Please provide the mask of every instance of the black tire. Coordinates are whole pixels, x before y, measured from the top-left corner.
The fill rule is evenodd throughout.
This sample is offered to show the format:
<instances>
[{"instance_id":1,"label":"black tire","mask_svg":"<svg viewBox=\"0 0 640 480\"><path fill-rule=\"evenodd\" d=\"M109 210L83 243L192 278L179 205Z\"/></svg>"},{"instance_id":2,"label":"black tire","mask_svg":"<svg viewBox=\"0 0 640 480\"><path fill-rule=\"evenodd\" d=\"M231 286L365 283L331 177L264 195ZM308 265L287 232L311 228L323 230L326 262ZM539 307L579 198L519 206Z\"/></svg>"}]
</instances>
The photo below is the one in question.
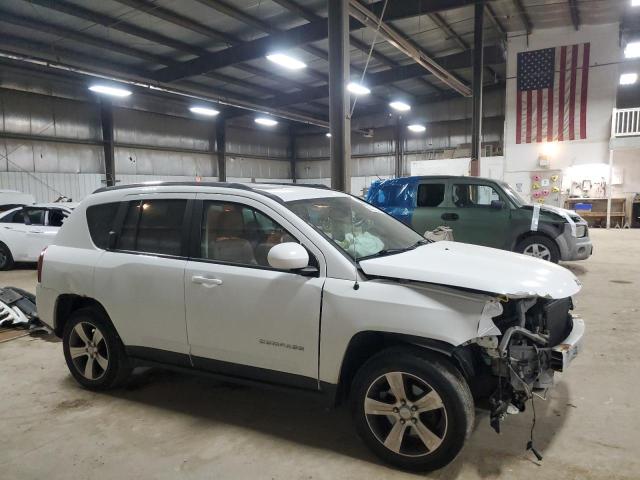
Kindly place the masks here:
<instances>
[{"instance_id":1,"label":"black tire","mask_svg":"<svg viewBox=\"0 0 640 480\"><path fill-rule=\"evenodd\" d=\"M516 252L550 261L554 263L558 263L560 259L560 254L559 249L554 240L542 235L533 235L527 237L519 242L516 246L515 250ZM531 250L536 248L536 244L538 247L538 251L543 252L542 256L535 255ZM546 247L546 252L543 251Z\"/></svg>"},{"instance_id":2,"label":"black tire","mask_svg":"<svg viewBox=\"0 0 640 480\"><path fill-rule=\"evenodd\" d=\"M431 471L445 466L457 456L471 432L474 422L474 401L467 383L459 371L444 357L411 347L394 347L381 352L366 362L356 375L351 390L351 405L354 421L358 434L372 451L384 461L402 469L414 471ZM407 398L398 400L393 392L389 378L395 377L401 375L403 388ZM393 413L372 413L368 398L396 408ZM399 446L397 451L386 445L397 426L401 430ZM430 395L434 403L429 405L429 411L419 412L426 404L421 402ZM385 384L390 388L386 391L379 386ZM434 440L432 449L426 444ZM384 406L382 411L386 412L388 407Z\"/></svg>"},{"instance_id":3,"label":"black tire","mask_svg":"<svg viewBox=\"0 0 640 480\"><path fill-rule=\"evenodd\" d=\"M0 271L4 271L12 269L14 265L14 260L12 256L11 252L7 245L1 242L0 243Z\"/></svg>"},{"instance_id":4,"label":"black tire","mask_svg":"<svg viewBox=\"0 0 640 480\"><path fill-rule=\"evenodd\" d=\"M120 386L125 382L131 371L130 362L126 354L123 344L112 325L101 311L91 308L82 308L72 313L65 325L63 335L63 349L66 362L71 373L78 383L89 390L106 390ZM86 339L81 338L83 332ZM91 367L87 366L91 360ZM88 344L85 340L90 340Z\"/></svg>"}]
</instances>

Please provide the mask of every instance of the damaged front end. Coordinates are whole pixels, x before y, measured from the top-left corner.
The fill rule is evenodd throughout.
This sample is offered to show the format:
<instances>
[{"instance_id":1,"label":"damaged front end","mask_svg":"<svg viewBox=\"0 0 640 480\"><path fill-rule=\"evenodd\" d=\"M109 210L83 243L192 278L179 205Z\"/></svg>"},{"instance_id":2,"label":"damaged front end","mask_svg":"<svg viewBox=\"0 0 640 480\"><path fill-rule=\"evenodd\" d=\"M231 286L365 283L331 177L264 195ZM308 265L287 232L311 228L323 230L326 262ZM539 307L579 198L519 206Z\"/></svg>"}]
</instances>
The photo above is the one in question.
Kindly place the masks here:
<instances>
[{"instance_id":1,"label":"damaged front end","mask_svg":"<svg viewBox=\"0 0 640 480\"><path fill-rule=\"evenodd\" d=\"M581 348L584 326L582 319L570 313L573 308L573 303L570 297L559 299L534 298L505 299L489 302L485 308L479 327L479 338L475 339L482 361L493 377L497 379L497 386L489 399L491 413L490 417L491 425L496 432L500 433L500 425L506 414L524 411L526 402L532 398L535 390L545 390L553 386L554 372L563 372Z\"/></svg>"}]
</instances>

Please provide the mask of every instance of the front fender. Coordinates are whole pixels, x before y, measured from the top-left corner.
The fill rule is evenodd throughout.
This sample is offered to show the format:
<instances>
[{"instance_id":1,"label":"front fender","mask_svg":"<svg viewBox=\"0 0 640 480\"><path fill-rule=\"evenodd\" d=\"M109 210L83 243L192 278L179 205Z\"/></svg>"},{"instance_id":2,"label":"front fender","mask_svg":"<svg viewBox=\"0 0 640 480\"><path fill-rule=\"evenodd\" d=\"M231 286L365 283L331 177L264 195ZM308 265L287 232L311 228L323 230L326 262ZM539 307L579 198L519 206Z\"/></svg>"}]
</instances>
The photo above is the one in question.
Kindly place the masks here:
<instances>
[{"instance_id":1,"label":"front fender","mask_svg":"<svg viewBox=\"0 0 640 480\"><path fill-rule=\"evenodd\" d=\"M486 310L487 303L495 300L488 295L456 291L452 288L380 279L360 282L358 291L353 289L354 281L328 278L323 291L320 348L320 367L319 376L321 381L334 384L339 382L341 364L350 341L358 333L368 331L385 332L429 339L455 347L478 337L482 317L497 312ZM491 330L491 325L486 323L485 327Z\"/></svg>"}]
</instances>

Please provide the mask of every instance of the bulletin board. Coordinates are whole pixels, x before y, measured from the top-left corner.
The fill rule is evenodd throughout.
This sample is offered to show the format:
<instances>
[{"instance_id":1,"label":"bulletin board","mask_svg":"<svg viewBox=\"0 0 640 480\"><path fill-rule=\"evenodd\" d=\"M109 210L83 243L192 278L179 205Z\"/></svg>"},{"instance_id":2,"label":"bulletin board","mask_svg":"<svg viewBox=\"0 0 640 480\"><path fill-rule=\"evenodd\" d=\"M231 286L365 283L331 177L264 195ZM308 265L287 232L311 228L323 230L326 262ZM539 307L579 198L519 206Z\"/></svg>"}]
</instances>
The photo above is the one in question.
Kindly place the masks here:
<instances>
[{"instance_id":1,"label":"bulletin board","mask_svg":"<svg viewBox=\"0 0 640 480\"><path fill-rule=\"evenodd\" d=\"M533 203L551 205L561 207L562 205L561 191L562 187L562 170L541 170L531 172L530 182L531 181L530 189L531 199Z\"/></svg>"}]
</instances>

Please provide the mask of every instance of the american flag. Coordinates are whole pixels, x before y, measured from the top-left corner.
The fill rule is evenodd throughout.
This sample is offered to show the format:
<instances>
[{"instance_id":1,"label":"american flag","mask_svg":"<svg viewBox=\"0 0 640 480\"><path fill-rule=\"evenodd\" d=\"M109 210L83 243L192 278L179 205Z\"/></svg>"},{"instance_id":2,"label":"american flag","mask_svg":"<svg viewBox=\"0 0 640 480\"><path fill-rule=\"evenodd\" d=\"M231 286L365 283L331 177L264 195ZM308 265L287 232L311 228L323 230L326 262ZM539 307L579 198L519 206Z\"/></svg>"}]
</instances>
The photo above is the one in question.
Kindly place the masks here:
<instances>
[{"instance_id":1,"label":"american flag","mask_svg":"<svg viewBox=\"0 0 640 480\"><path fill-rule=\"evenodd\" d=\"M586 139L586 120L590 43L578 44L518 53L517 60L516 139L516 143L548 142L581 139Z\"/></svg>"}]
</instances>

